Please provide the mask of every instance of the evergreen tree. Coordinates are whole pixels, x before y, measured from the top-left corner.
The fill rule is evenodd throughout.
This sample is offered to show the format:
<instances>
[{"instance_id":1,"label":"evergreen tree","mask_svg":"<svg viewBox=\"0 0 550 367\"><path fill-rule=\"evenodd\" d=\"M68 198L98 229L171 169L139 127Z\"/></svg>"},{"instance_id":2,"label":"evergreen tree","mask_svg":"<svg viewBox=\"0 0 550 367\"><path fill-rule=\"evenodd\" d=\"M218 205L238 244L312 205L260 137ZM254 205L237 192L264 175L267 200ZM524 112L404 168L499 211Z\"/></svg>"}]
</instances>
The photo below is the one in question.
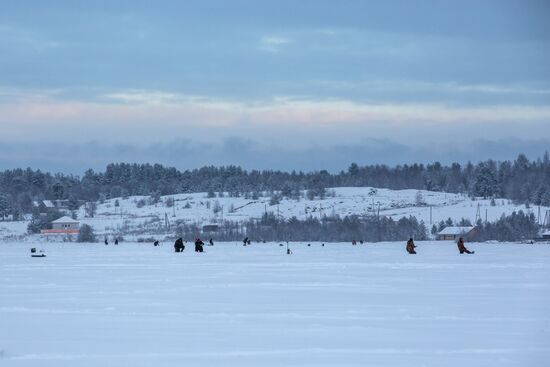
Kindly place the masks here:
<instances>
[{"instance_id":1,"label":"evergreen tree","mask_svg":"<svg viewBox=\"0 0 550 367\"><path fill-rule=\"evenodd\" d=\"M96 242L96 239L93 228L89 225L85 224L81 224L79 234L77 240L79 242L87 242L91 243Z\"/></svg>"}]
</instances>

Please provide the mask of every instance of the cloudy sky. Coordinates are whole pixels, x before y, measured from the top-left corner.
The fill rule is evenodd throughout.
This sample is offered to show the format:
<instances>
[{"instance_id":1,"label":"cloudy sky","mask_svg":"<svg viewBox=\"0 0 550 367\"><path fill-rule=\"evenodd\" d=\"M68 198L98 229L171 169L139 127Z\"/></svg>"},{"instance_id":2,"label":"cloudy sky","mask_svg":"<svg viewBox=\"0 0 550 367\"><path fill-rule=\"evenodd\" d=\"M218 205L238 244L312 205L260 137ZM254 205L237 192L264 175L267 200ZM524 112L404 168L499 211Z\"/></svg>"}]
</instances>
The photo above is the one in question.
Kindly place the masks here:
<instances>
[{"instance_id":1,"label":"cloudy sky","mask_svg":"<svg viewBox=\"0 0 550 367\"><path fill-rule=\"evenodd\" d=\"M101 169L109 162L158 162L184 169L210 164L238 164L248 168L344 170L350 163L458 162L514 158L520 151L537 158L550 146L550 4L546 1L347 1L292 0L234 1L23 1L3 2L0 19L0 168L30 167L81 174L87 168Z\"/></svg>"}]
</instances>

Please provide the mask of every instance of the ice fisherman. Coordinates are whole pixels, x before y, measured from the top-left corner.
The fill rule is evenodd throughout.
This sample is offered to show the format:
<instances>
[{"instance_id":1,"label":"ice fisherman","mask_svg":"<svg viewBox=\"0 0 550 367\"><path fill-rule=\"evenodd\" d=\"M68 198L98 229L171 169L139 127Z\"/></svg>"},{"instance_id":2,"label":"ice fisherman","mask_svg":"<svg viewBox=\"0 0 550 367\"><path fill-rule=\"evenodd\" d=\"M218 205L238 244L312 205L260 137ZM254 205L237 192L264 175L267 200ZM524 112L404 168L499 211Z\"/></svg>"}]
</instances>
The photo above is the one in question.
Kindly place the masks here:
<instances>
[{"instance_id":1,"label":"ice fisherman","mask_svg":"<svg viewBox=\"0 0 550 367\"><path fill-rule=\"evenodd\" d=\"M466 253L467 254L474 254L475 252L476 251L471 251L466 248L464 243L464 239L461 237L460 237L457 243L457 246L459 250L460 254Z\"/></svg>"},{"instance_id":2,"label":"ice fisherman","mask_svg":"<svg viewBox=\"0 0 550 367\"><path fill-rule=\"evenodd\" d=\"M415 248L417 247L414 243L413 238L410 238L407 242L406 247L406 251L410 254L416 254Z\"/></svg>"},{"instance_id":3,"label":"ice fisherman","mask_svg":"<svg viewBox=\"0 0 550 367\"><path fill-rule=\"evenodd\" d=\"M175 252L183 252L183 251L185 248L184 242L183 242L182 238L179 238L175 241L174 246Z\"/></svg>"},{"instance_id":4,"label":"ice fisherman","mask_svg":"<svg viewBox=\"0 0 550 367\"><path fill-rule=\"evenodd\" d=\"M195 241L195 252L201 252L201 254L204 250L203 251L204 242L199 238L198 237Z\"/></svg>"}]
</instances>

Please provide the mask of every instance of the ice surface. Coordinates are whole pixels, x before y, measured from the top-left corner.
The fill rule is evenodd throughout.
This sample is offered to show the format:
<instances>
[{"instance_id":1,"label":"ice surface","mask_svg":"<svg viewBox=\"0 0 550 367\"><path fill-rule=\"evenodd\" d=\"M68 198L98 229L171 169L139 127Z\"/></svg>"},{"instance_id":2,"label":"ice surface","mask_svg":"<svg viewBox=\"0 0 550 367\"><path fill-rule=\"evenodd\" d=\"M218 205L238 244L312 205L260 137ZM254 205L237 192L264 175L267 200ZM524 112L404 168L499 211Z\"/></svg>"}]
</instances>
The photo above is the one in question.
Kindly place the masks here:
<instances>
[{"instance_id":1,"label":"ice surface","mask_svg":"<svg viewBox=\"0 0 550 367\"><path fill-rule=\"evenodd\" d=\"M119 245L52 243L42 245L49 257L31 258L28 244L0 243L0 366L381 366L546 366L550 358L550 245L466 244L476 255L459 255L452 242L420 242L416 256L405 254L404 243L383 243L352 246L348 244L291 244L294 254L289 256L276 244L255 244L245 247L236 243L219 243L199 255L186 249L182 254L174 253L170 243L157 248L149 244L124 243Z\"/></svg>"}]
</instances>

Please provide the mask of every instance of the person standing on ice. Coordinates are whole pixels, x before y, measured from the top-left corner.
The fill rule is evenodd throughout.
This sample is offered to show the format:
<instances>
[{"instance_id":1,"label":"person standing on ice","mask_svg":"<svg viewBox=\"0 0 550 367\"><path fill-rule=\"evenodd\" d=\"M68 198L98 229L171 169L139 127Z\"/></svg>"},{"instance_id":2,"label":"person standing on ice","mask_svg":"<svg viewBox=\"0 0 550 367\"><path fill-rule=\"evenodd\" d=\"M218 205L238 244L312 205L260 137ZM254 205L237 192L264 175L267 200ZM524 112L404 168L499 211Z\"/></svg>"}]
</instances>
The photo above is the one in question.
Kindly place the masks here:
<instances>
[{"instance_id":1,"label":"person standing on ice","mask_svg":"<svg viewBox=\"0 0 550 367\"><path fill-rule=\"evenodd\" d=\"M457 243L457 244L460 254L466 253L467 254L474 254L475 252L476 251L471 251L466 248L464 243L464 239L461 237L460 237Z\"/></svg>"},{"instance_id":2,"label":"person standing on ice","mask_svg":"<svg viewBox=\"0 0 550 367\"><path fill-rule=\"evenodd\" d=\"M210 246L214 246L214 243L212 238L209 239L209 244Z\"/></svg>"},{"instance_id":3,"label":"person standing on ice","mask_svg":"<svg viewBox=\"0 0 550 367\"><path fill-rule=\"evenodd\" d=\"M413 238L410 238L407 242L406 247L406 251L410 254L416 254L415 248L417 247L414 243Z\"/></svg>"}]
</instances>

